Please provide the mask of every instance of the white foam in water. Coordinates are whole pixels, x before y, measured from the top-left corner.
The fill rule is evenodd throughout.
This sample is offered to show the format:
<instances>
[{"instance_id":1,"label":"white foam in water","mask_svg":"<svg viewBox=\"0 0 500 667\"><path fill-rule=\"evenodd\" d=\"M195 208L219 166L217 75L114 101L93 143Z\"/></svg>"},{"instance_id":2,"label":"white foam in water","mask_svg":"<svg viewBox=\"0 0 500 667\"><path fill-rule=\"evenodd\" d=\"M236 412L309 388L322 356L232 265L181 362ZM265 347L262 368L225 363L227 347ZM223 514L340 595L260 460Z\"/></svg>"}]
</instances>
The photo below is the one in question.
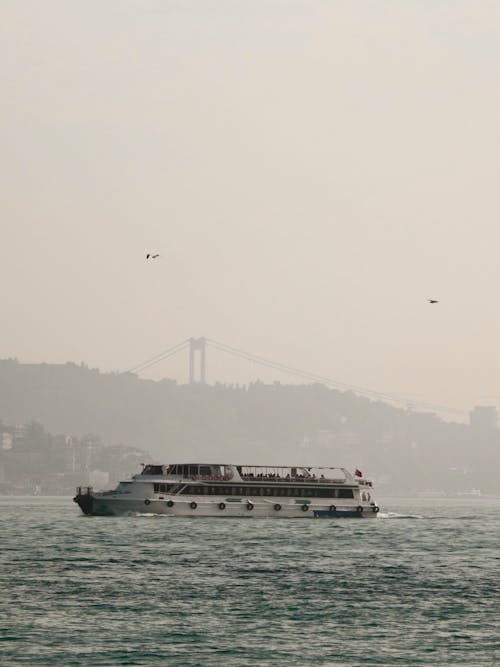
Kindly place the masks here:
<instances>
[{"instance_id":1,"label":"white foam in water","mask_svg":"<svg viewBox=\"0 0 500 667\"><path fill-rule=\"evenodd\" d=\"M379 512L378 517L380 519L421 519L425 518L421 515L403 514L395 512Z\"/></svg>"}]
</instances>

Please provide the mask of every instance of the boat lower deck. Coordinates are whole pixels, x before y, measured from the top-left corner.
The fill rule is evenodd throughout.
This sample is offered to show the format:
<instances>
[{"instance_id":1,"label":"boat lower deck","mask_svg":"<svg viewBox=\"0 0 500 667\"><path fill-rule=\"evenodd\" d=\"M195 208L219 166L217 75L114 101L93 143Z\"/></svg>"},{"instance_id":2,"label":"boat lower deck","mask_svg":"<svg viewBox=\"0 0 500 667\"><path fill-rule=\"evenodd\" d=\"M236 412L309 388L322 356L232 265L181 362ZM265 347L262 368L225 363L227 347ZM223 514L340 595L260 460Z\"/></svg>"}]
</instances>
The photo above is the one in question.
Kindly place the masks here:
<instances>
[{"instance_id":1,"label":"boat lower deck","mask_svg":"<svg viewBox=\"0 0 500 667\"><path fill-rule=\"evenodd\" d=\"M358 506L352 503L314 502L302 499L265 499L261 497L253 497L242 499L237 499L220 497L207 499L193 496L176 496L157 498L110 497L109 495L89 494L76 495L75 500L86 515L106 516L138 514L154 514L170 516L196 517L247 518L343 518L351 517L362 518L375 518L379 508L374 504L363 503Z\"/></svg>"}]
</instances>

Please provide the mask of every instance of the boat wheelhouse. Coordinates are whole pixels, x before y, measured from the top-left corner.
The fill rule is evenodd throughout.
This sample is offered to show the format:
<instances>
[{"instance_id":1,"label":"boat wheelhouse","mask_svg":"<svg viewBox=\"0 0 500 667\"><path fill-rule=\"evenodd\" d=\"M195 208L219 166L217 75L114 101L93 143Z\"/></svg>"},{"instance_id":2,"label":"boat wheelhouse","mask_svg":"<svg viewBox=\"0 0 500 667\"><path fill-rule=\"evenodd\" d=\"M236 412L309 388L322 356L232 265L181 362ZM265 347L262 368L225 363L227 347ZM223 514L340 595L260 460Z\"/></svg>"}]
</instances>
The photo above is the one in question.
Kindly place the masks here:
<instances>
[{"instance_id":1,"label":"boat wheelhouse","mask_svg":"<svg viewBox=\"0 0 500 667\"><path fill-rule=\"evenodd\" d=\"M344 468L297 466L265 466L199 463L178 463L170 465L143 464L143 470L129 480L120 482L114 490L97 492L90 487L78 487L74 500L86 515L161 514L176 516L290 518L351 517L376 517L379 509L373 497L372 483L357 470L354 475Z\"/></svg>"}]
</instances>

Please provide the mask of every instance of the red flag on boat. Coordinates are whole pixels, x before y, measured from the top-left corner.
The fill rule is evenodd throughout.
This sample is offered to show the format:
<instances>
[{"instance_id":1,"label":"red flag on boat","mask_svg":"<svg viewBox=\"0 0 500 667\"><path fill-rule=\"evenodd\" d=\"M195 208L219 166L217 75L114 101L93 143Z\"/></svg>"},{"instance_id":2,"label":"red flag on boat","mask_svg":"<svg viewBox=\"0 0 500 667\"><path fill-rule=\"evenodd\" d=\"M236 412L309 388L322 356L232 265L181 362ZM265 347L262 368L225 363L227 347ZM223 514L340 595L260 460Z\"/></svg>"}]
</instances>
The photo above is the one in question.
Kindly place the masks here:
<instances>
[{"instance_id":1,"label":"red flag on boat","mask_svg":"<svg viewBox=\"0 0 500 667\"><path fill-rule=\"evenodd\" d=\"M358 469L356 468L355 472L355 476L360 477L364 476L363 475L362 472Z\"/></svg>"}]
</instances>

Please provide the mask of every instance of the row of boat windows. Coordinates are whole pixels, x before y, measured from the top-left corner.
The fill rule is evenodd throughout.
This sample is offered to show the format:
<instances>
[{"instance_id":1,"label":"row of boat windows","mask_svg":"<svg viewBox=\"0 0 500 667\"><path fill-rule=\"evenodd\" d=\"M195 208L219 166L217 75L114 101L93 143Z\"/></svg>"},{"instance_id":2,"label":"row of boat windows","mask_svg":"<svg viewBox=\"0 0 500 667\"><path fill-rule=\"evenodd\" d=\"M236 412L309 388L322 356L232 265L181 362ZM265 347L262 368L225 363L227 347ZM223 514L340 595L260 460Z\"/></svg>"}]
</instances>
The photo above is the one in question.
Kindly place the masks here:
<instances>
[{"instance_id":1,"label":"row of boat windows","mask_svg":"<svg viewBox=\"0 0 500 667\"><path fill-rule=\"evenodd\" d=\"M182 488L181 493L192 495L210 495L233 496L264 496L318 498L354 498L353 489L339 488L341 489L315 488L310 489L291 487L250 487L223 485L225 486L190 485L183 488L178 484L158 484L154 483L154 493L164 493L175 492Z\"/></svg>"},{"instance_id":2,"label":"row of boat windows","mask_svg":"<svg viewBox=\"0 0 500 667\"><path fill-rule=\"evenodd\" d=\"M191 477L194 475L212 475L212 470L211 466L203 465L174 465L169 468L169 474L176 475L180 475L184 477Z\"/></svg>"}]
</instances>

